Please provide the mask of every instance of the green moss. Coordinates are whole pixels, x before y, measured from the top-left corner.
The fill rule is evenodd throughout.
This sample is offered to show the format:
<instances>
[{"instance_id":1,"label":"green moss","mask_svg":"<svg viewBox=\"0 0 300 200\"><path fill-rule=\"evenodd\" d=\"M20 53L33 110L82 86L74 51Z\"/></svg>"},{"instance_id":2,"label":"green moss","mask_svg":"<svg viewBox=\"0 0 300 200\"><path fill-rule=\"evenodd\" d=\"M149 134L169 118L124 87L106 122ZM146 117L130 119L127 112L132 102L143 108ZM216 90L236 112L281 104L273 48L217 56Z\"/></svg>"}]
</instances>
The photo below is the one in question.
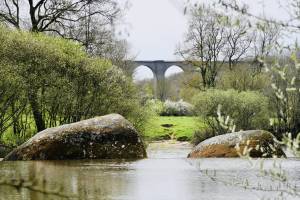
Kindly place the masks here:
<instances>
[{"instance_id":1,"label":"green moss","mask_svg":"<svg viewBox=\"0 0 300 200\"><path fill-rule=\"evenodd\" d=\"M156 117L152 118L146 126L145 134L145 138L148 140L168 139L168 137L173 139L184 140L191 140L196 130L202 129L205 127L204 122L197 117L166 117L158 116L160 117Z\"/></svg>"}]
</instances>

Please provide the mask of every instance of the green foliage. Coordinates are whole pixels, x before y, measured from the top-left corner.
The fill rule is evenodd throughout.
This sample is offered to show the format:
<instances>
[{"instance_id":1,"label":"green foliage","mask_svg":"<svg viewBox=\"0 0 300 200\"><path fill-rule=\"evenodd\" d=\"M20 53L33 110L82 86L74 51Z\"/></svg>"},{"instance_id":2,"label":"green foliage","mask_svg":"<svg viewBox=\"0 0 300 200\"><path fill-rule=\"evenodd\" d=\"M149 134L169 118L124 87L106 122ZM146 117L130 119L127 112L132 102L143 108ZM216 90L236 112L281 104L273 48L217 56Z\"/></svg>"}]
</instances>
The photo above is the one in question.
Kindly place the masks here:
<instances>
[{"instance_id":1,"label":"green foliage","mask_svg":"<svg viewBox=\"0 0 300 200\"><path fill-rule=\"evenodd\" d=\"M262 91L268 87L270 85L271 81L270 75L266 73L256 73L250 66L241 64L240 66L236 66L234 69L230 70L224 70L224 71L217 84L217 88L222 89L234 89L240 91L254 90L258 91Z\"/></svg>"},{"instance_id":2,"label":"green foliage","mask_svg":"<svg viewBox=\"0 0 300 200\"><path fill-rule=\"evenodd\" d=\"M177 139L181 140L179 139L191 140L193 137L195 131L199 129L203 130L205 126L203 121L198 121L200 120L196 117L176 117L172 116L168 117L164 116L157 116L152 118L149 122L146 127L145 135L146 139L150 140L165 139L171 139L169 138Z\"/></svg>"},{"instance_id":3,"label":"green foliage","mask_svg":"<svg viewBox=\"0 0 300 200\"><path fill-rule=\"evenodd\" d=\"M202 79L199 73L188 73L190 74L185 73L183 79L185 80L181 81L184 83L180 86L182 87L181 92L181 98L188 102L192 102L193 97L199 93L199 91L204 89L202 86Z\"/></svg>"},{"instance_id":4,"label":"green foliage","mask_svg":"<svg viewBox=\"0 0 300 200\"><path fill-rule=\"evenodd\" d=\"M258 92L239 92L235 90L216 90L212 89L204 92L200 92L194 99L195 110L198 115L204 118L209 127L214 130L215 134L222 134L228 132L220 125L219 121L218 108L220 104L222 107L222 114L228 117L224 121L231 118L233 119L237 130L262 129L267 129L269 122L269 112L268 98Z\"/></svg>"},{"instance_id":5,"label":"green foliage","mask_svg":"<svg viewBox=\"0 0 300 200\"><path fill-rule=\"evenodd\" d=\"M119 68L112 65L110 61L89 57L83 50L79 44L63 39L51 37L41 34L35 34L19 31L12 31L6 28L0 27L0 67L1 65L0 82L1 91L0 95L1 115L0 124L2 128L0 131L1 136L6 131L26 137L28 132L36 132L48 127L56 126L61 124L70 123L97 116L113 113L118 113L130 119L139 130L142 130L143 124L146 117L139 103L136 90L130 79L127 78Z\"/></svg>"},{"instance_id":6,"label":"green foliage","mask_svg":"<svg viewBox=\"0 0 300 200\"><path fill-rule=\"evenodd\" d=\"M210 138L216 136L215 132L211 129L209 128L205 128L207 129L197 130L195 131L191 142L195 145L196 145L200 143L205 140Z\"/></svg>"},{"instance_id":7,"label":"green foliage","mask_svg":"<svg viewBox=\"0 0 300 200\"><path fill-rule=\"evenodd\" d=\"M276 60L272 65L268 66L272 74L272 91L270 94L272 105L276 111L276 115L274 116L276 119L275 124L274 122L275 131L280 137L286 133L291 133L294 138L300 131L300 70L299 61L296 54L292 54L291 58L284 61Z\"/></svg>"},{"instance_id":8,"label":"green foliage","mask_svg":"<svg viewBox=\"0 0 300 200\"><path fill-rule=\"evenodd\" d=\"M159 115L163 112L164 108L164 103L161 101L157 99L150 99L152 100L148 100L146 103L146 107L147 107L149 111L153 112L155 115Z\"/></svg>"}]
</instances>

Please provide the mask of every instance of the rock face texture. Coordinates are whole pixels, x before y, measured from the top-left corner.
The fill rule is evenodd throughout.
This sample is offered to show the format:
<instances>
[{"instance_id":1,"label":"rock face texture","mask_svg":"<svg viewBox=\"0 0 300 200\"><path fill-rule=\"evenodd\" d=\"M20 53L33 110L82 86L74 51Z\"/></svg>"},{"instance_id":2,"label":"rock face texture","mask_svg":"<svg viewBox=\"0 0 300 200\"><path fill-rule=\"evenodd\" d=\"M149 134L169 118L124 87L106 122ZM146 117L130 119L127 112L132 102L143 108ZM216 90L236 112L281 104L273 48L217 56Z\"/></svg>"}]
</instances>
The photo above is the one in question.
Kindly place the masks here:
<instances>
[{"instance_id":1,"label":"rock face texture","mask_svg":"<svg viewBox=\"0 0 300 200\"><path fill-rule=\"evenodd\" d=\"M116 114L112 114L104 116L86 120L53 128L47 129L39 133L7 155L4 160L8 161L17 160L63 160L86 159L138 159L147 157L144 145L136 130L134 128L130 122L120 115Z\"/></svg>"},{"instance_id":2,"label":"rock face texture","mask_svg":"<svg viewBox=\"0 0 300 200\"><path fill-rule=\"evenodd\" d=\"M274 156L281 157L286 157L279 145L274 142L274 136L270 133L266 131L260 130L251 130L249 131L243 131L221 135L206 140L198 144L188 156L188 158L226 157L238 157L241 155L245 155L248 150L249 156L254 157L265 157L269 158Z\"/></svg>"}]
</instances>

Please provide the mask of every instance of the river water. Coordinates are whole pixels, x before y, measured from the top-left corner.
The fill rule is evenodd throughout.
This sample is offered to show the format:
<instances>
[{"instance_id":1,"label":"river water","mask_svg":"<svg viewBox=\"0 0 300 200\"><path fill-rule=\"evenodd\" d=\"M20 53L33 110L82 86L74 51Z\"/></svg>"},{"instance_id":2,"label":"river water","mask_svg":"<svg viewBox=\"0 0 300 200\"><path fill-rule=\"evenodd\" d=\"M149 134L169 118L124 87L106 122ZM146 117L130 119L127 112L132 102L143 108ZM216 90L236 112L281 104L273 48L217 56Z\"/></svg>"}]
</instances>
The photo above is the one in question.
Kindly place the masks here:
<instances>
[{"instance_id":1,"label":"river water","mask_svg":"<svg viewBox=\"0 0 300 200\"><path fill-rule=\"evenodd\" d=\"M231 159L186 159L187 155L192 147L187 143L168 142L151 143L148 147L148 159L134 161L120 160L69 161L48 161L26 162L0 162L0 199L7 200L74 199L109 200L212 200L232 200L239 199L243 200L268 199L300 199L300 159L263 160Z\"/></svg>"}]
</instances>

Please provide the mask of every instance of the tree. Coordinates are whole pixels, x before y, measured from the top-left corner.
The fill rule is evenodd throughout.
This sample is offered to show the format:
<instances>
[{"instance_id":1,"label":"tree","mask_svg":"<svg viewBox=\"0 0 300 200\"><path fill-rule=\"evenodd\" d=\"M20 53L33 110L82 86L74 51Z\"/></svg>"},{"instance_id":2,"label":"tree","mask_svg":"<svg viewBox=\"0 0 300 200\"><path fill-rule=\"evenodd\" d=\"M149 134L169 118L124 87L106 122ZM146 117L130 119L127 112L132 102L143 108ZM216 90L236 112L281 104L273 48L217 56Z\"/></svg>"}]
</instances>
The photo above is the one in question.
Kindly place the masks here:
<instances>
[{"instance_id":1,"label":"tree","mask_svg":"<svg viewBox=\"0 0 300 200\"><path fill-rule=\"evenodd\" d=\"M261 22L263 23L257 23L255 31L255 41L253 44L253 64L255 65L256 69L257 72L261 72L264 66L264 61L266 62L269 57L273 55L271 54L274 53L274 48L278 42L278 40L280 36L280 28L278 25L265 22Z\"/></svg>"},{"instance_id":2,"label":"tree","mask_svg":"<svg viewBox=\"0 0 300 200\"><path fill-rule=\"evenodd\" d=\"M126 43L121 43L114 37L114 33L111 29L114 21L120 14L120 10L116 1L112 0L11 0L5 0L0 2L0 20L10 27L14 27L17 29L25 29L34 32L40 32L58 35L62 37L78 41L86 48L86 51L92 54L110 59L114 57L115 61L120 61L127 54ZM38 95L39 89L35 84L32 84L27 94L37 128L40 131L46 128L45 120L43 114ZM105 51L99 53L100 49ZM36 52L31 52L34 53L39 54Z\"/></svg>"},{"instance_id":3,"label":"tree","mask_svg":"<svg viewBox=\"0 0 300 200\"><path fill-rule=\"evenodd\" d=\"M247 52L251 46L251 45L253 41L253 37L248 33L248 26L245 22L241 17L234 19L227 17L227 36L226 49L226 53L229 69L232 70L233 68L241 59Z\"/></svg>"},{"instance_id":4,"label":"tree","mask_svg":"<svg viewBox=\"0 0 300 200\"><path fill-rule=\"evenodd\" d=\"M121 60L126 60L128 53L128 46L126 41L117 39L114 32L114 24L121 16L121 10L119 5L116 0L4 0L0 2L0 21L11 27L28 30L35 32L42 32L50 34L58 35L62 37L80 42L90 54L110 59L116 64L125 65Z\"/></svg>"},{"instance_id":5,"label":"tree","mask_svg":"<svg viewBox=\"0 0 300 200\"><path fill-rule=\"evenodd\" d=\"M276 113L275 117L277 121L274 123L275 131L280 134L280 138L282 133L290 132L294 138L300 133L300 73L299 62L297 58L296 53L293 53L290 59L284 61L280 60L275 63L272 67L270 67L272 75L272 87L273 91L270 95L272 99L272 105L274 106ZM296 49L297 51L300 49Z\"/></svg>"},{"instance_id":6,"label":"tree","mask_svg":"<svg viewBox=\"0 0 300 200\"><path fill-rule=\"evenodd\" d=\"M277 20L260 14L258 15L253 13L249 11L249 6L247 3L243 3L239 2L236 0L218 0L219 4L223 6L226 10L227 9L233 10L243 15L248 17L253 21L257 22L261 22L278 26L290 29L294 29L299 30L300 28L300 23L299 19L300 15L300 5L299 0L293 0L283 1L286 3L281 5L282 8L288 12L288 14L289 18L285 20ZM280 3L280 1L277 2Z\"/></svg>"},{"instance_id":7,"label":"tree","mask_svg":"<svg viewBox=\"0 0 300 200\"><path fill-rule=\"evenodd\" d=\"M0 135L13 125L13 131L14 133L18 131L18 121L19 117L24 110L26 106L26 102L23 98L23 94L22 90L23 85L20 83L20 79L16 76L18 75L6 64L4 62L1 66L0 71L0 113Z\"/></svg>"},{"instance_id":8,"label":"tree","mask_svg":"<svg viewBox=\"0 0 300 200\"><path fill-rule=\"evenodd\" d=\"M189 23L189 29L183 47L179 48L178 53L186 60L199 69L201 74L202 78L203 87L214 87L216 83L216 78L218 74L219 69L221 68L225 61L226 56L224 50L226 43L226 29L222 22L222 17L215 11L209 7L202 5L192 9L191 12L191 17Z\"/></svg>"},{"instance_id":9,"label":"tree","mask_svg":"<svg viewBox=\"0 0 300 200\"><path fill-rule=\"evenodd\" d=\"M276 111L276 120L274 123L275 130L281 137L283 133L290 132L292 136L296 137L299 133L300 129L300 123L299 119L300 113L300 93L299 86L300 88L299 73L299 54L298 56L299 48L296 41L295 48L286 48L277 43L282 31L290 33L293 31L299 32L300 28L300 5L299 0L295 0L285 1L285 8L288 13L290 18L285 20L281 20L273 19L264 15L257 15L250 12L248 5L239 3L235 0L219 0L220 4L227 9L231 9L248 17L248 21L251 27L254 22L256 24L255 29L257 31L254 52L254 65L255 63L259 72L260 72L262 68L266 66L266 69L271 70L272 84L273 91L270 95L272 99L272 103ZM268 59L275 49L273 48L277 46L276 50L278 54L276 57L272 58L272 63L270 64ZM284 59L282 55L284 53L283 49L288 50L288 54L291 54L290 58Z\"/></svg>"},{"instance_id":10,"label":"tree","mask_svg":"<svg viewBox=\"0 0 300 200\"><path fill-rule=\"evenodd\" d=\"M89 38L84 45L90 55L108 59L112 61L113 64L121 68L127 75L131 74L130 70L133 64L129 61L134 59L129 55L129 47L128 42L124 39L119 39L116 37L113 29L105 28L101 27L101 25L96 20L93 25L94 26L93 30L89 34ZM82 36L82 40L84 40L85 36ZM83 28L84 30L84 25Z\"/></svg>"},{"instance_id":11,"label":"tree","mask_svg":"<svg viewBox=\"0 0 300 200\"><path fill-rule=\"evenodd\" d=\"M87 52L94 56L98 56L102 58L110 59L113 63L123 69L127 69L129 63L125 62L125 60L129 60L128 56L129 52L126 40L120 40L115 35L114 25L115 21L119 20L122 15L119 2L115 0L4 0L0 2L0 21L11 27L28 30L35 32L43 32L52 35L58 35L62 37L80 42L85 48Z\"/></svg>"},{"instance_id":12,"label":"tree","mask_svg":"<svg viewBox=\"0 0 300 200\"><path fill-rule=\"evenodd\" d=\"M121 70L106 59L91 57L85 52L80 44L60 38L47 36L44 34L33 34L29 32L21 31L14 31L0 27L0 126L0 135L5 131L4 128L14 126L14 121L16 125L29 116L29 122L33 127L25 127L26 133L33 134L46 128L111 113L118 113L126 117L134 123L139 129L144 121L143 112L139 108L139 104L137 94L134 86L131 80L127 78Z\"/></svg>"},{"instance_id":13,"label":"tree","mask_svg":"<svg viewBox=\"0 0 300 200\"><path fill-rule=\"evenodd\" d=\"M62 36L70 35L69 32L72 28L83 22L87 23L91 16L98 16L104 25L111 23L120 11L115 1L111 0L3 0L0 4L0 20L10 26L20 29L28 29L34 32L52 32Z\"/></svg>"}]
</instances>

